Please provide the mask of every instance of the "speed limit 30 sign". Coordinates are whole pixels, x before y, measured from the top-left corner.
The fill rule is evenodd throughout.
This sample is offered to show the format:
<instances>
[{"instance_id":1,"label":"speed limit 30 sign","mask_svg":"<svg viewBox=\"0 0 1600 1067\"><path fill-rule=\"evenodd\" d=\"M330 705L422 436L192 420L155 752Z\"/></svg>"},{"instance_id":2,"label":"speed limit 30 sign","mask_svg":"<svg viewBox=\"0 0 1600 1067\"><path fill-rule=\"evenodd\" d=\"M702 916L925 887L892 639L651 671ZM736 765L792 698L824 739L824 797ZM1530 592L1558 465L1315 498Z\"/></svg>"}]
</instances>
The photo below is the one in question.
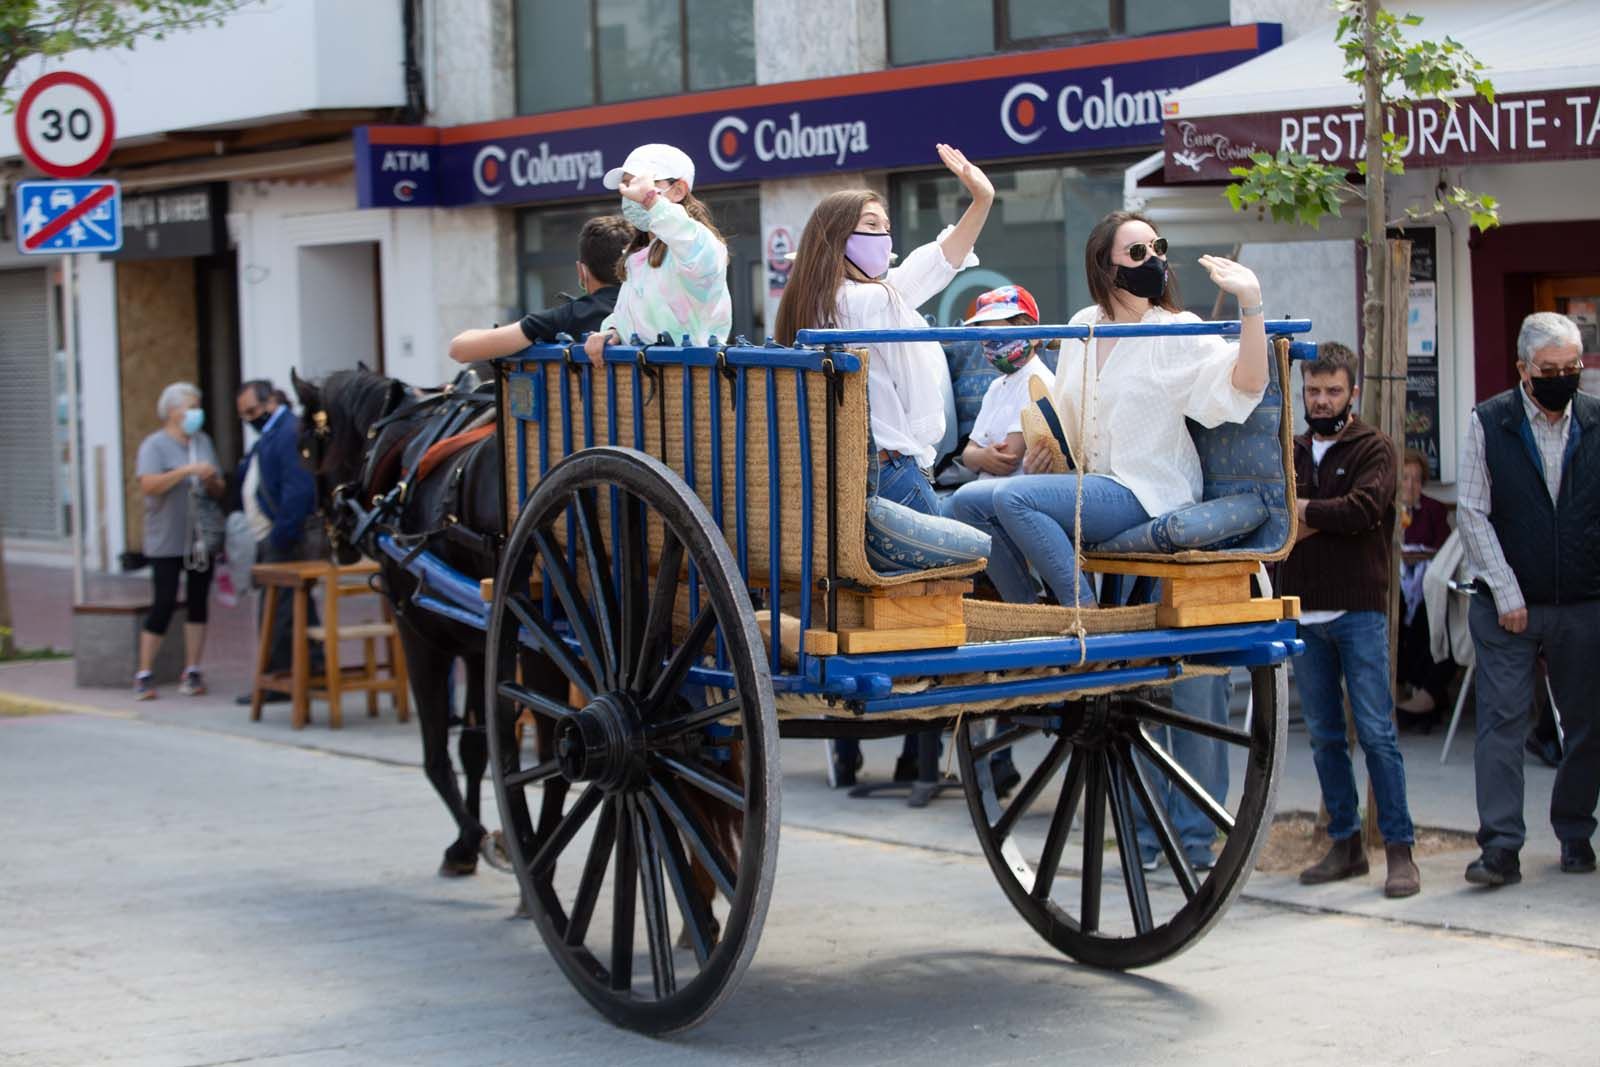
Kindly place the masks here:
<instances>
[{"instance_id":1,"label":"speed limit 30 sign","mask_svg":"<svg viewBox=\"0 0 1600 1067\"><path fill-rule=\"evenodd\" d=\"M74 72L58 71L44 75L32 83L22 95L15 114L16 137L23 155L40 171L57 178L80 178L93 172L103 164L111 152L115 131L113 112L107 95L91 80Z\"/></svg>"}]
</instances>

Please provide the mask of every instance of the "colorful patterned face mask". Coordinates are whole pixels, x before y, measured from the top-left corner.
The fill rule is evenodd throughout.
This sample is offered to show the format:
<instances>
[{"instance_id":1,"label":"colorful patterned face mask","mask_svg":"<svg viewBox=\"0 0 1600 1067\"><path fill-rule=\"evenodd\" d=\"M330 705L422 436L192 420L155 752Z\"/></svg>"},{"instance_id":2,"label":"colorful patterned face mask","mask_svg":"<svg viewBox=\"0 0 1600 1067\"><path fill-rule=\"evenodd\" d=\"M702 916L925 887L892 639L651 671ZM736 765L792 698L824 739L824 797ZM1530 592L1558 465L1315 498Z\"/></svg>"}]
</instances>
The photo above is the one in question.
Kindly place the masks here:
<instances>
[{"instance_id":1,"label":"colorful patterned face mask","mask_svg":"<svg viewBox=\"0 0 1600 1067\"><path fill-rule=\"evenodd\" d=\"M995 369L1002 374L1007 375L1014 373L1028 358L1031 342L1021 339L986 341L981 342L983 354Z\"/></svg>"}]
</instances>

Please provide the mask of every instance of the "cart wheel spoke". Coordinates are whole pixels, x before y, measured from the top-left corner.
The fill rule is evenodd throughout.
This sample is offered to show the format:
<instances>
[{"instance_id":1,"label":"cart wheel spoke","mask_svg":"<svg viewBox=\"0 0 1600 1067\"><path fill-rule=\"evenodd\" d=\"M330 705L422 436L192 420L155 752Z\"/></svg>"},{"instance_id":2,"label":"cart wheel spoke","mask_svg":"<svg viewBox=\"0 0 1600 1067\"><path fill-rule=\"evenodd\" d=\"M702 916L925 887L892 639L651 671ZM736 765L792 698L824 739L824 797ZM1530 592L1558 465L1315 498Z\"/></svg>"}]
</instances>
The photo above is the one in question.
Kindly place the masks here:
<instances>
[{"instance_id":1,"label":"cart wheel spoke","mask_svg":"<svg viewBox=\"0 0 1600 1067\"><path fill-rule=\"evenodd\" d=\"M1016 744L1037 731L1037 726L1017 725L998 732L988 740L974 746L974 756L981 759L1003 748Z\"/></svg>"},{"instance_id":2,"label":"cart wheel spoke","mask_svg":"<svg viewBox=\"0 0 1600 1067\"><path fill-rule=\"evenodd\" d=\"M1091 754L1086 771L1086 806L1084 812L1084 835L1081 894L1079 923L1084 933L1093 933L1099 929L1104 851L1104 821L1107 793L1103 760L1096 754Z\"/></svg>"},{"instance_id":3,"label":"cart wheel spoke","mask_svg":"<svg viewBox=\"0 0 1600 1067\"><path fill-rule=\"evenodd\" d=\"M731 901L734 896L736 875L713 837L696 814L669 783L653 778L650 787L651 793L696 857L706 869L721 892Z\"/></svg>"},{"instance_id":4,"label":"cart wheel spoke","mask_svg":"<svg viewBox=\"0 0 1600 1067\"><path fill-rule=\"evenodd\" d=\"M1103 756L1108 785L1113 827L1118 847L1124 883L1136 933L1141 935L1149 932L1153 926L1150 901L1137 840L1136 828L1126 782L1120 767L1108 753Z\"/></svg>"},{"instance_id":5,"label":"cart wheel spoke","mask_svg":"<svg viewBox=\"0 0 1600 1067\"><path fill-rule=\"evenodd\" d=\"M707 642L716 628L717 620L710 605L703 607L691 626L683 643L675 652L643 701L646 717L652 717L664 705L674 700L687 679L689 671L702 657Z\"/></svg>"},{"instance_id":6,"label":"cart wheel spoke","mask_svg":"<svg viewBox=\"0 0 1600 1067\"><path fill-rule=\"evenodd\" d=\"M1061 858L1084 787L1083 775L1087 756L1083 750L1074 748L1069 759L1058 800L1046 837L1031 893L1036 900L1047 900L1059 870Z\"/></svg>"},{"instance_id":7,"label":"cart wheel spoke","mask_svg":"<svg viewBox=\"0 0 1600 1067\"><path fill-rule=\"evenodd\" d=\"M1021 788L1009 807L995 824L994 831L996 838L1002 840L1009 837L1017 821L1031 806L1043 788L1059 769L1071 749L1070 741L1064 737L1059 737L1049 753Z\"/></svg>"},{"instance_id":8,"label":"cart wheel spoke","mask_svg":"<svg viewBox=\"0 0 1600 1067\"><path fill-rule=\"evenodd\" d=\"M745 797L739 786L706 767L680 758L658 753L655 758L676 777L740 812L745 811Z\"/></svg>"},{"instance_id":9,"label":"cart wheel spoke","mask_svg":"<svg viewBox=\"0 0 1600 1067\"><path fill-rule=\"evenodd\" d=\"M541 557L545 572L552 584L565 611L567 620L597 683L607 688L614 688L615 667L607 653L608 642L604 641L589 605L583 596L579 583L565 556L545 531L537 530L533 534L533 541Z\"/></svg>"},{"instance_id":10,"label":"cart wheel spoke","mask_svg":"<svg viewBox=\"0 0 1600 1067\"><path fill-rule=\"evenodd\" d=\"M595 830L565 931L565 943L570 946L582 945L587 935L594 908L599 896L616 835L618 801L609 800L605 803Z\"/></svg>"},{"instance_id":11,"label":"cart wheel spoke","mask_svg":"<svg viewBox=\"0 0 1600 1067\"><path fill-rule=\"evenodd\" d=\"M658 999L671 995L677 988L672 952L673 948L664 889L662 882L661 863L642 811L642 803L630 799L631 816L630 820L639 862L642 900L655 994Z\"/></svg>"},{"instance_id":12,"label":"cart wheel spoke","mask_svg":"<svg viewBox=\"0 0 1600 1067\"><path fill-rule=\"evenodd\" d=\"M505 780L507 787L514 788L524 788L529 785L541 783L559 774L559 762L552 758L541 762L532 767L520 770L507 774Z\"/></svg>"},{"instance_id":13,"label":"cart wheel spoke","mask_svg":"<svg viewBox=\"0 0 1600 1067\"><path fill-rule=\"evenodd\" d=\"M603 794L598 786L589 785L554 829L548 839L544 840L528 865L535 880L543 880L548 878L558 858L602 800Z\"/></svg>"},{"instance_id":14,"label":"cart wheel spoke","mask_svg":"<svg viewBox=\"0 0 1600 1067\"><path fill-rule=\"evenodd\" d=\"M660 804L656 797L640 795L638 803L648 822L649 831L688 934L697 962L703 967L714 947L713 917L708 903L697 890L690 875L690 865L678 836L662 821Z\"/></svg>"},{"instance_id":15,"label":"cart wheel spoke","mask_svg":"<svg viewBox=\"0 0 1600 1067\"><path fill-rule=\"evenodd\" d=\"M679 572L683 564L684 546L668 529L664 534L661 554L659 558L656 585L650 600L639 656L634 666L631 688L636 692L645 692L652 673L659 665L663 650L670 641L672 620L679 582Z\"/></svg>"},{"instance_id":16,"label":"cart wheel spoke","mask_svg":"<svg viewBox=\"0 0 1600 1067\"><path fill-rule=\"evenodd\" d=\"M610 987L613 991L626 992L632 989L634 914L638 877L638 860L632 823L633 815L624 801L618 800L619 816L615 847L616 854L613 872L613 900Z\"/></svg>"},{"instance_id":17,"label":"cart wheel spoke","mask_svg":"<svg viewBox=\"0 0 1600 1067\"><path fill-rule=\"evenodd\" d=\"M553 661L561 672L578 690L586 702L595 699L595 681L573 656L563 640L549 628L525 594L511 594L505 598L505 607L532 638L537 648Z\"/></svg>"},{"instance_id":18,"label":"cart wheel spoke","mask_svg":"<svg viewBox=\"0 0 1600 1067\"><path fill-rule=\"evenodd\" d=\"M1185 730L1203 736L1246 747L1252 744L1253 739L1247 731L1201 719L1142 697L1124 696L1121 704L1137 719Z\"/></svg>"},{"instance_id":19,"label":"cart wheel spoke","mask_svg":"<svg viewBox=\"0 0 1600 1067\"><path fill-rule=\"evenodd\" d=\"M570 707L533 691L515 682L503 681L497 687L500 696L522 707L551 719L559 719L570 715L572 711Z\"/></svg>"},{"instance_id":20,"label":"cart wheel spoke","mask_svg":"<svg viewBox=\"0 0 1600 1067\"><path fill-rule=\"evenodd\" d=\"M1191 775L1164 749L1154 744L1141 729L1131 734L1131 740L1140 753L1159 769L1224 833L1232 833L1235 824L1233 817L1193 779Z\"/></svg>"},{"instance_id":21,"label":"cart wheel spoke","mask_svg":"<svg viewBox=\"0 0 1600 1067\"><path fill-rule=\"evenodd\" d=\"M738 716L744 706L738 696L711 704L683 715L649 727L647 732L652 742L663 743L672 741L704 728L731 716Z\"/></svg>"},{"instance_id":22,"label":"cart wheel spoke","mask_svg":"<svg viewBox=\"0 0 1600 1067\"><path fill-rule=\"evenodd\" d=\"M608 686L620 686L621 672L619 613L611 566L606 552L593 489L579 490L573 497L573 506L577 519L576 525L584 552L600 639L608 667Z\"/></svg>"},{"instance_id":23,"label":"cart wheel spoke","mask_svg":"<svg viewBox=\"0 0 1600 1067\"><path fill-rule=\"evenodd\" d=\"M1187 899L1193 899L1199 891L1200 880L1196 871L1189 861L1164 805L1157 803L1140 763L1134 755L1130 744L1125 740L1119 742L1115 751L1123 773L1136 796L1159 840L1163 851Z\"/></svg>"}]
</instances>

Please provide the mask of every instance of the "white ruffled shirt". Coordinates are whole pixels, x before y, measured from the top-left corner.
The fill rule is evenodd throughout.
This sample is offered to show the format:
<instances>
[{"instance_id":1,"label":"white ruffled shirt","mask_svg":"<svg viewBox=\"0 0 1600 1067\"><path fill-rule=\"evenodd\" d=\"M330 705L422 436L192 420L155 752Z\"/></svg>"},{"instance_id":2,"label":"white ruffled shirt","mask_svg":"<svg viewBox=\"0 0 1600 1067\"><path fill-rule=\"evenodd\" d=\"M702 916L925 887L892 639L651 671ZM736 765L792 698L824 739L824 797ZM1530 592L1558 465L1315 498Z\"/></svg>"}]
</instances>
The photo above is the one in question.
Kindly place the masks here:
<instances>
[{"instance_id":1,"label":"white ruffled shirt","mask_svg":"<svg viewBox=\"0 0 1600 1067\"><path fill-rule=\"evenodd\" d=\"M924 470L932 467L945 429L945 408L939 378L949 379L949 369L940 343L930 341L870 344L868 390L871 429L877 449L913 456ZM975 254L969 253L959 268L950 266L939 243L954 227L946 227L936 240L912 250L879 282L846 281L839 291L837 329L875 329L926 328L927 323L915 309L943 290L961 270L979 264Z\"/></svg>"},{"instance_id":2,"label":"white ruffled shirt","mask_svg":"<svg viewBox=\"0 0 1600 1067\"><path fill-rule=\"evenodd\" d=\"M1242 423L1260 402L1263 393L1243 393L1231 383L1238 345L1216 336L1125 338L1116 341L1099 373L1089 362L1087 401L1084 397L1086 342L1063 340L1052 397L1081 470L1110 477L1131 491L1148 514L1155 517L1200 500L1204 488L1199 457L1184 422L1186 416L1209 428L1227 422ZM1153 308L1142 318L1145 323L1200 322L1195 314ZM1074 314L1071 324L1108 323L1096 305Z\"/></svg>"}]
</instances>

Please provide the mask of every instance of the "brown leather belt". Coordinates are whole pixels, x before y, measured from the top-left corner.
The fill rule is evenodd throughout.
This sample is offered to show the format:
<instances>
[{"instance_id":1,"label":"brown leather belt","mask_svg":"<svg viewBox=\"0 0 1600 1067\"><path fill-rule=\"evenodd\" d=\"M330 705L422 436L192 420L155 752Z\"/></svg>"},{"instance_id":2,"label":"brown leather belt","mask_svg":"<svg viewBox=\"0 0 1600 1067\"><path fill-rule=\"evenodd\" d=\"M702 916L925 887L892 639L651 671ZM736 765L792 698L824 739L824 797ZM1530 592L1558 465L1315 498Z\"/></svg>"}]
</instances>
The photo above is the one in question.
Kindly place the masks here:
<instances>
[{"instance_id":1,"label":"brown leather belt","mask_svg":"<svg viewBox=\"0 0 1600 1067\"><path fill-rule=\"evenodd\" d=\"M899 458L903 455L895 450L880 450L878 453L878 458L881 463L887 463Z\"/></svg>"}]
</instances>

